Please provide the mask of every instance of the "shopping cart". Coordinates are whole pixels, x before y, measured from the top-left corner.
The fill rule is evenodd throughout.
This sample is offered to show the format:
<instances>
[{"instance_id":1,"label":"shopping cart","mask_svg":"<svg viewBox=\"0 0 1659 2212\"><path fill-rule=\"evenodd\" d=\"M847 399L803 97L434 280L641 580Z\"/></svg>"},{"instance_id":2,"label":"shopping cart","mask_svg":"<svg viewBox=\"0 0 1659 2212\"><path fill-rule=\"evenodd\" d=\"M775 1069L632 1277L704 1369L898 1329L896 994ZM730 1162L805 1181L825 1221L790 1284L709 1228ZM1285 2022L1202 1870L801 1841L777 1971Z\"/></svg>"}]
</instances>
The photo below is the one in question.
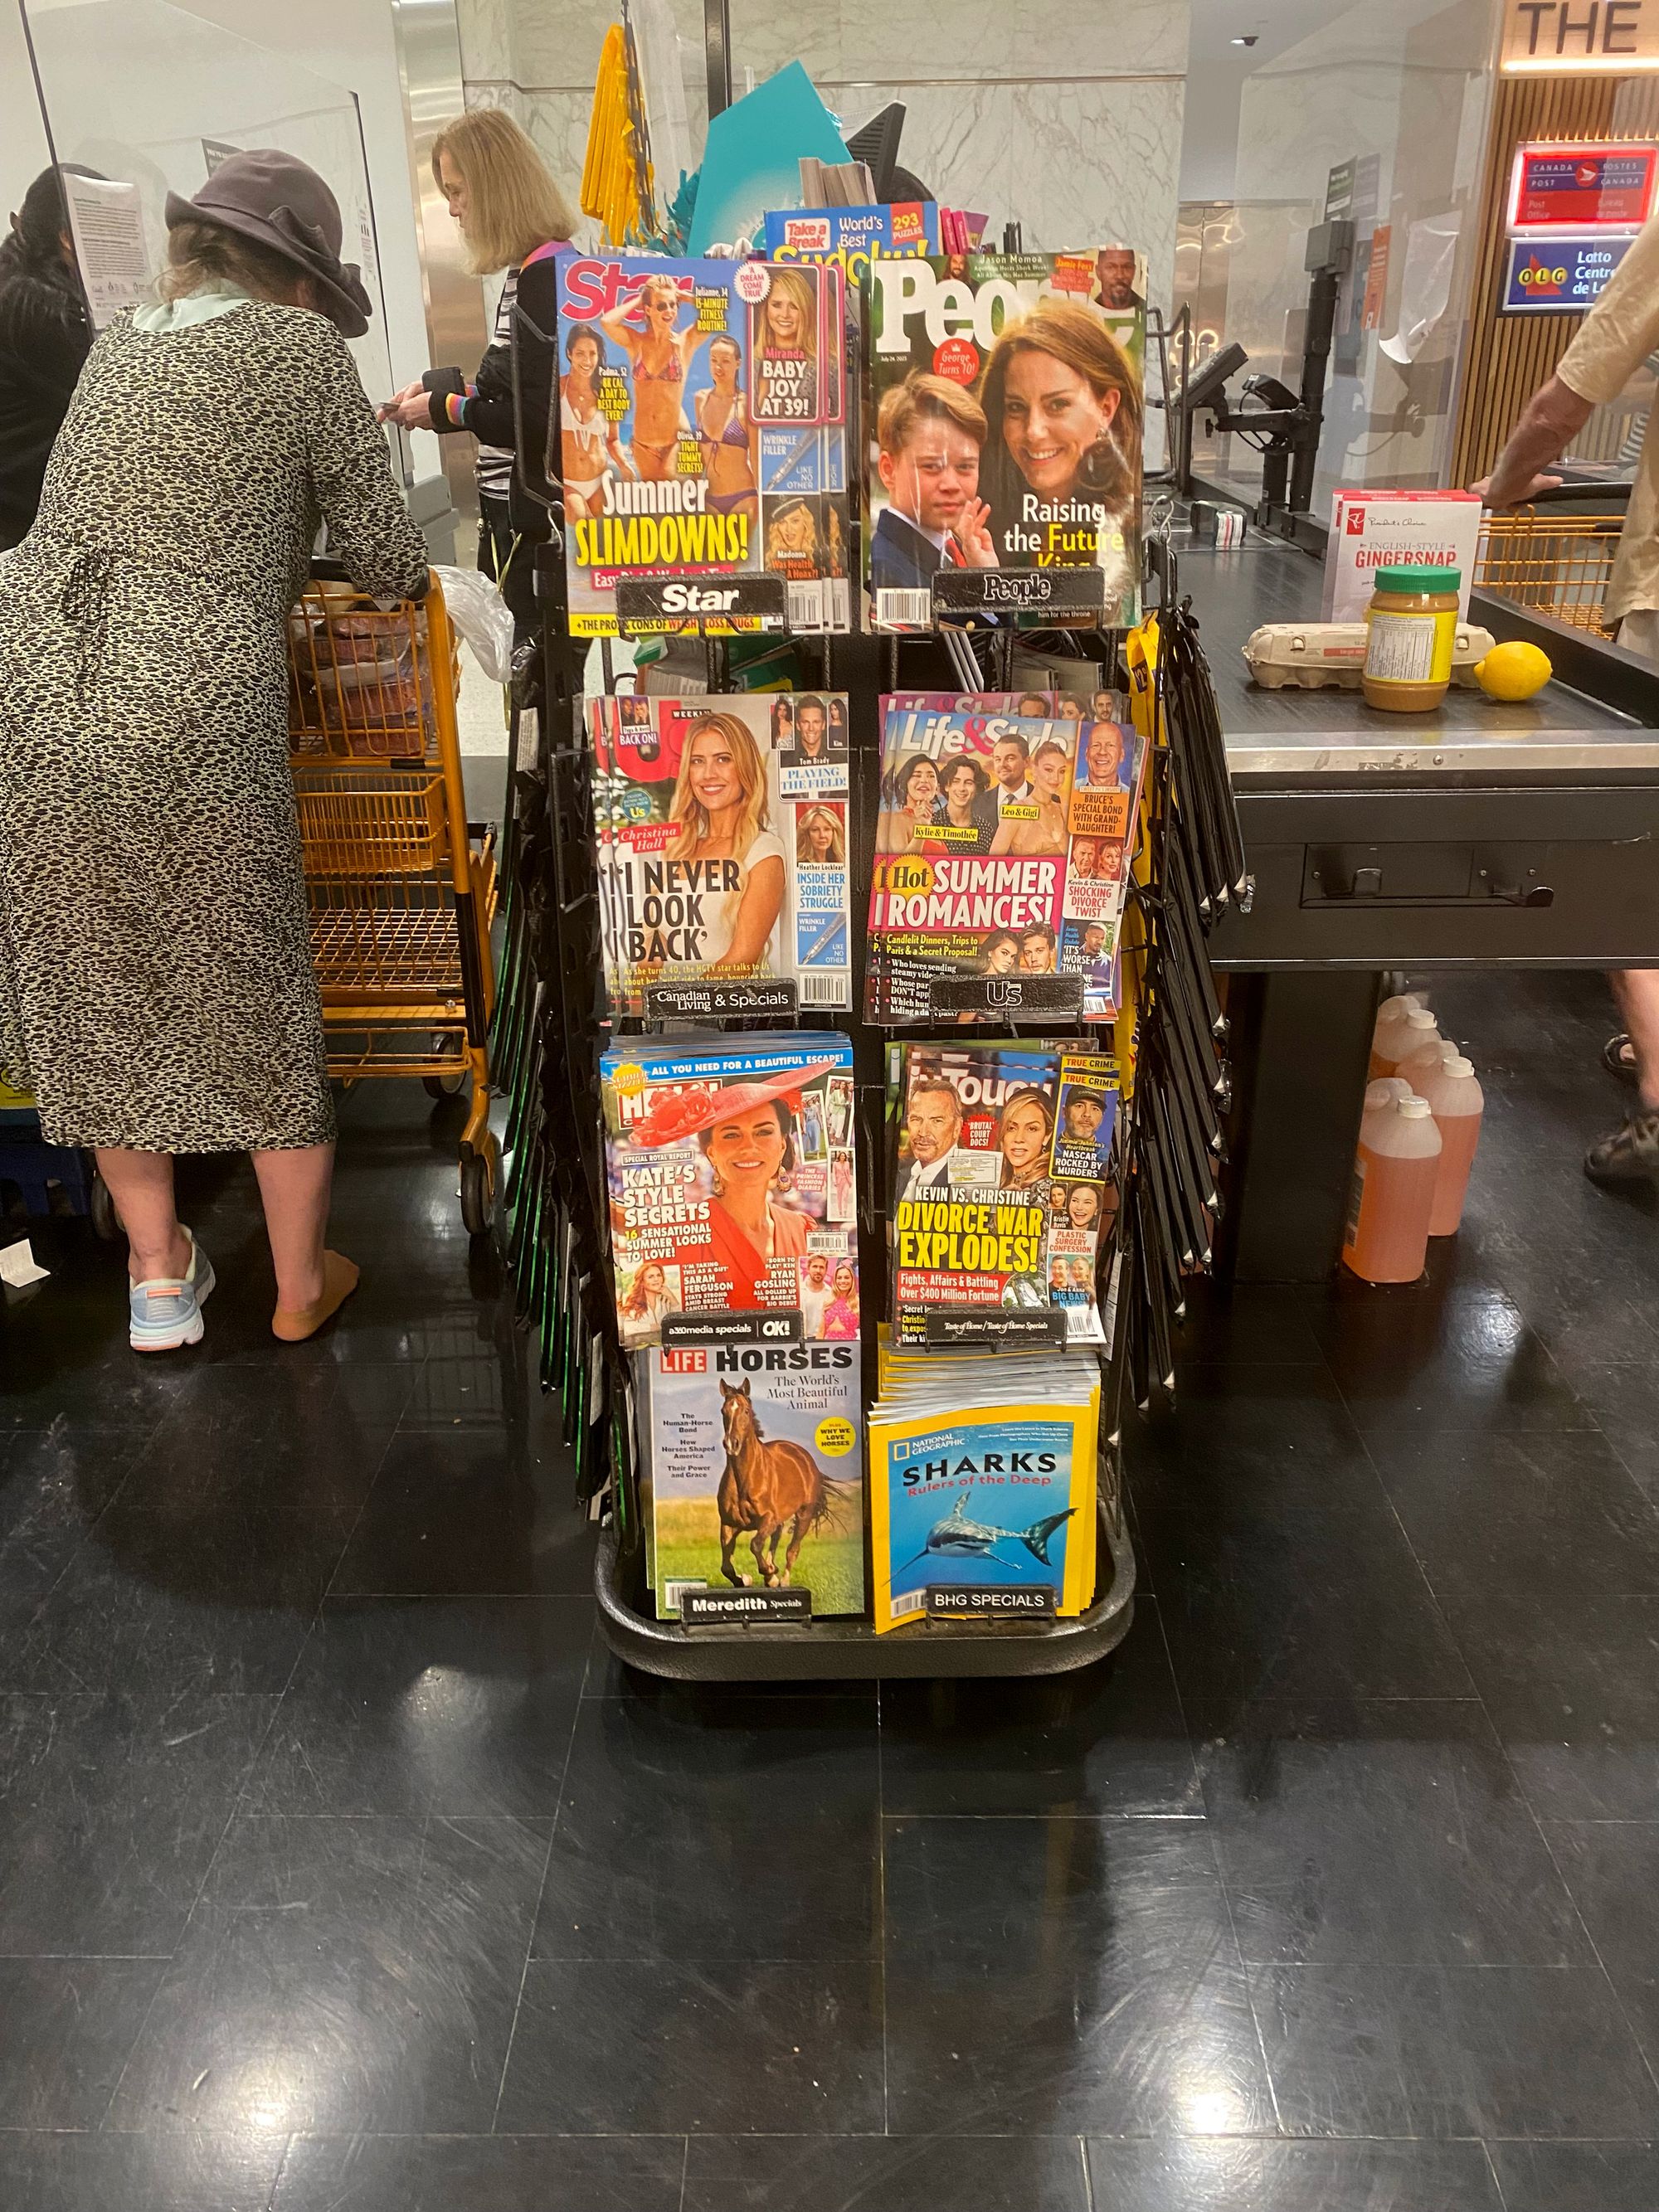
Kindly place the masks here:
<instances>
[{"instance_id":1,"label":"shopping cart","mask_svg":"<svg viewBox=\"0 0 1659 2212\"><path fill-rule=\"evenodd\" d=\"M1551 513L1529 506L1511 514L1490 515L1482 523L1474 580L1475 587L1601 637L1612 636L1613 629L1603 618L1602 609L1624 524L1622 515Z\"/></svg>"},{"instance_id":2,"label":"shopping cart","mask_svg":"<svg viewBox=\"0 0 1659 2212\"><path fill-rule=\"evenodd\" d=\"M459 1144L459 1195L468 1231L481 1234L492 1220L500 1150L489 1127L486 1042L495 991L489 936L497 900L494 830L468 824L457 727L458 649L435 578L424 601L383 606L339 581L315 579L289 619L289 639L290 748L310 910L312 949L321 989L330 1074L349 1084L372 1077L419 1077L434 1097L467 1091L471 1105Z\"/></svg>"}]
</instances>

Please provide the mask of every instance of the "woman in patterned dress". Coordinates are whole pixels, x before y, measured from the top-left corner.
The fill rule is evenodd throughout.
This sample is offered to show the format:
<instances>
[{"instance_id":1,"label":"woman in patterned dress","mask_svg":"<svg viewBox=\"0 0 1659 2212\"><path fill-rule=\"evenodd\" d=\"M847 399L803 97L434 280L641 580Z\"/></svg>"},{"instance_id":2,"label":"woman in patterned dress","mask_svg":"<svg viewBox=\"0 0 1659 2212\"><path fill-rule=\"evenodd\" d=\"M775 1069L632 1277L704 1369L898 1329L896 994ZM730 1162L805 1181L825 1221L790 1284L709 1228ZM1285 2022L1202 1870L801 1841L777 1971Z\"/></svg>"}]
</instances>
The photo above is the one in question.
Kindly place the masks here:
<instances>
[{"instance_id":1,"label":"woman in patterned dress","mask_svg":"<svg viewBox=\"0 0 1659 2212\"><path fill-rule=\"evenodd\" d=\"M192 202L168 197L170 263L160 307L123 315L94 343L50 462L37 522L0 573L0 1065L32 1082L49 1140L94 1148L130 1241L131 1344L156 1351L199 1340L212 1267L173 1210L173 1154L248 1150L257 1171L277 1278L274 1333L293 1341L314 1333L356 1285L356 1267L325 1247L335 1133L287 747L285 630L320 524L358 586L378 594L416 595L426 588L425 546L393 486L385 442L343 338L366 328L369 304L356 270L340 263L340 210L322 178L290 156L268 150L232 156Z\"/></svg>"}]
</instances>

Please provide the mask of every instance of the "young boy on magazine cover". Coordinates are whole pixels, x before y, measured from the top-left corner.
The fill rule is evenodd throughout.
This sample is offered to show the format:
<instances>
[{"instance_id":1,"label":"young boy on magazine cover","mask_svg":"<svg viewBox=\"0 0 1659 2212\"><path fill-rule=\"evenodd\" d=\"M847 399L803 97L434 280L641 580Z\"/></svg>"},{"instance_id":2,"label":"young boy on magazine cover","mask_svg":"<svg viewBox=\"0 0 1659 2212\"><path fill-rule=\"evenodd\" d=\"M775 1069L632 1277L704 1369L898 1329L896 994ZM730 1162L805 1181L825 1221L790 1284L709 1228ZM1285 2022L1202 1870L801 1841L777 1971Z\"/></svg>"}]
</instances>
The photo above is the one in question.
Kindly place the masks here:
<instances>
[{"instance_id":1,"label":"young boy on magazine cover","mask_svg":"<svg viewBox=\"0 0 1659 2212\"><path fill-rule=\"evenodd\" d=\"M878 416L878 475L890 502L878 517L872 538L872 589L924 589L942 567L997 567L997 555L987 529L989 510L978 494L981 454L988 433L985 413L961 386L937 375L914 373L883 396Z\"/></svg>"}]
</instances>

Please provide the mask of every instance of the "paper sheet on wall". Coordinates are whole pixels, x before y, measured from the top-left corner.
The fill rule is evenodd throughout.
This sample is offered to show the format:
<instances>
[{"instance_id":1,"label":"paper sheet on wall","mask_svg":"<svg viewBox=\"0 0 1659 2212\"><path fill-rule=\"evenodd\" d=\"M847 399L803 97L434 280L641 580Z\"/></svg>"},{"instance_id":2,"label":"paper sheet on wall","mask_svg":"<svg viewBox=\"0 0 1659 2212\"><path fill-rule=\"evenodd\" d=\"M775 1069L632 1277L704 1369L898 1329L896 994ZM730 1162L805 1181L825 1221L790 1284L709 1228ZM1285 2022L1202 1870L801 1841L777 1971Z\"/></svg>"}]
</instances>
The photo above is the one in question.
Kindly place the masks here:
<instances>
[{"instance_id":1,"label":"paper sheet on wall","mask_svg":"<svg viewBox=\"0 0 1659 2212\"><path fill-rule=\"evenodd\" d=\"M1381 351L1404 367L1415 361L1429 334L1447 310L1462 222L1461 210L1453 210L1409 226L1401 288L1398 328L1394 337L1381 341Z\"/></svg>"},{"instance_id":2,"label":"paper sheet on wall","mask_svg":"<svg viewBox=\"0 0 1659 2212\"><path fill-rule=\"evenodd\" d=\"M80 176L66 170L60 172L66 195L73 242L95 329L104 330L123 309L145 303L151 297L153 273L145 240L138 187L134 184Z\"/></svg>"}]
</instances>

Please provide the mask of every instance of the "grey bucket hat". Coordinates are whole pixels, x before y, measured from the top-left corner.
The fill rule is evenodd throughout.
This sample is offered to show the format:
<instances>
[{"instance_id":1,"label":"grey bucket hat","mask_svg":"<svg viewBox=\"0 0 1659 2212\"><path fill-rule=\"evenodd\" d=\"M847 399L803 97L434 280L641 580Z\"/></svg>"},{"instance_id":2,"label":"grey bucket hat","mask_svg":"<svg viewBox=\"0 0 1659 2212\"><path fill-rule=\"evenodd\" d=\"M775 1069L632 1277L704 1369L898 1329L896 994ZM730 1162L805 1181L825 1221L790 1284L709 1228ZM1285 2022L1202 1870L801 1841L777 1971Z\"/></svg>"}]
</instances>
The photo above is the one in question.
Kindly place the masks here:
<instances>
[{"instance_id":1,"label":"grey bucket hat","mask_svg":"<svg viewBox=\"0 0 1659 2212\"><path fill-rule=\"evenodd\" d=\"M230 230L283 256L316 283L323 309L348 337L365 332L373 308L357 264L339 260L343 228L337 200L321 176L305 163L277 149L241 152L225 160L192 199L168 193L164 216L169 230L185 222L201 222Z\"/></svg>"}]
</instances>

